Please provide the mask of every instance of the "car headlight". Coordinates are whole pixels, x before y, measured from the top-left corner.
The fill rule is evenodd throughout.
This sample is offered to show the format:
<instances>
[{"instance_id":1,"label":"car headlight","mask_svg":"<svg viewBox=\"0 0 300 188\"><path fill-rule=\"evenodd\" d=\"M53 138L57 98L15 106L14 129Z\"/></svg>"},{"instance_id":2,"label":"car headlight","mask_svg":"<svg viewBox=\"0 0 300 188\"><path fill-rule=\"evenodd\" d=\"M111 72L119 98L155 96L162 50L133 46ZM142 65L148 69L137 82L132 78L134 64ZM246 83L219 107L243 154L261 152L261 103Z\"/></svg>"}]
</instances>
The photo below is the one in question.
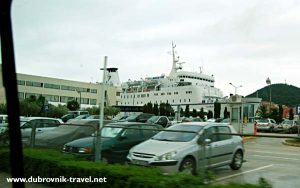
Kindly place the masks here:
<instances>
[{"instance_id":1,"label":"car headlight","mask_svg":"<svg viewBox=\"0 0 300 188\"><path fill-rule=\"evenodd\" d=\"M78 153L92 153L93 151L93 149L91 148L79 148L78 151Z\"/></svg>"},{"instance_id":2,"label":"car headlight","mask_svg":"<svg viewBox=\"0 0 300 188\"><path fill-rule=\"evenodd\" d=\"M158 161L168 160L172 160L175 156L177 153L176 151L171 151L173 152L169 152L157 157L156 161L157 160Z\"/></svg>"}]
</instances>

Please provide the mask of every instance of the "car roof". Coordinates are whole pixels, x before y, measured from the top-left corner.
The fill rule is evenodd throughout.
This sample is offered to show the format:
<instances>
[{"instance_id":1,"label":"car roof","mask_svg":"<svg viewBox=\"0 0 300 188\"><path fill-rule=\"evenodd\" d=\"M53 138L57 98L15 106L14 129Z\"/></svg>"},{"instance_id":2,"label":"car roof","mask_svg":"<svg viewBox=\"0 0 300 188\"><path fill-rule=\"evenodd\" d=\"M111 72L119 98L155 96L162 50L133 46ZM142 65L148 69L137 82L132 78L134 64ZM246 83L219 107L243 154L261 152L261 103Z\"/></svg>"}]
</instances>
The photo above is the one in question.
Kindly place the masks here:
<instances>
[{"instance_id":1,"label":"car roof","mask_svg":"<svg viewBox=\"0 0 300 188\"><path fill-rule=\"evenodd\" d=\"M40 117L24 117L25 120L31 120L38 119L42 119L55 120L61 120L57 118Z\"/></svg>"},{"instance_id":2,"label":"car roof","mask_svg":"<svg viewBox=\"0 0 300 188\"><path fill-rule=\"evenodd\" d=\"M156 124L143 123L139 122L113 122L115 123L110 123L106 125L121 126L128 126L141 125L152 126L156 126Z\"/></svg>"},{"instance_id":3,"label":"car roof","mask_svg":"<svg viewBox=\"0 0 300 188\"><path fill-rule=\"evenodd\" d=\"M230 126L229 124L225 123L208 122L185 122L183 123L178 123L181 125L191 125L204 126L202 127L209 126Z\"/></svg>"}]
</instances>

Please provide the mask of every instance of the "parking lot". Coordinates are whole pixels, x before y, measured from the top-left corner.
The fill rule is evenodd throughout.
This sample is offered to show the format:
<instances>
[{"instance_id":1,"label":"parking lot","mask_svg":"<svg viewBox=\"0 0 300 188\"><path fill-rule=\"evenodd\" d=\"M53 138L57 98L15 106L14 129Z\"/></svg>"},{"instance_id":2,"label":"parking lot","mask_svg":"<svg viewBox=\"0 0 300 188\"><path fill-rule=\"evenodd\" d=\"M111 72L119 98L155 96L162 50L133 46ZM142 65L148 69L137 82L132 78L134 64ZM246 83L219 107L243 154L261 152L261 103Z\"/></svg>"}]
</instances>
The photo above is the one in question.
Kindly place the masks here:
<instances>
[{"instance_id":1,"label":"parking lot","mask_svg":"<svg viewBox=\"0 0 300 188\"><path fill-rule=\"evenodd\" d=\"M264 178L275 188L292 188L299 187L300 181L299 177L300 171L300 147L287 146L282 144L283 138L254 138L245 142L245 147L246 151L245 158L246 161L241 169L237 171L233 171L228 167L219 168L212 171L215 175L215 183L225 183L229 182L246 183L257 183L260 177ZM278 135L285 135L283 134L275 134ZM291 134L286 135L291 137Z\"/></svg>"}]
</instances>

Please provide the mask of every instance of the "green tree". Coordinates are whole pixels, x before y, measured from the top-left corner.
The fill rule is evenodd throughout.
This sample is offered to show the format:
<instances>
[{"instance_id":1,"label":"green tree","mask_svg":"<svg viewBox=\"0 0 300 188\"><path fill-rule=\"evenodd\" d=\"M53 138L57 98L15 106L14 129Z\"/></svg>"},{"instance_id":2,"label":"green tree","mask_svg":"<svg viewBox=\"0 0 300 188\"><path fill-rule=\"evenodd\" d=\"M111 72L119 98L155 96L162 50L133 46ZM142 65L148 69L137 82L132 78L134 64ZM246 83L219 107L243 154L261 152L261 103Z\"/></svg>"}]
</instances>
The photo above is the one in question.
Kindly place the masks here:
<instances>
[{"instance_id":1,"label":"green tree","mask_svg":"<svg viewBox=\"0 0 300 188\"><path fill-rule=\"evenodd\" d=\"M217 100L214 104L214 117L215 119L220 118L221 109L221 105Z\"/></svg>"},{"instance_id":2,"label":"green tree","mask_svg":"<svg viewBox=\"0 0 300 188\"><path fill-rule=\"evenodd\" d=\"M209 119L213 118L213 112L210 110L209 110L207 115L207 119Z\"/></svg>"},{"instance_id":3,"label":"green tree","mask_svg":"<svg viewBox=\"0 0 300 188\"><path fill-rule=\"evenodd\" d=\"M20 101L20 115L23 116L38 116L41 111L41 107L36 103L31 101L32 100L23 100L25 101Z\"/></svg>"},{"instance_id":4,"label":"green tree","mask_svg":"<svg viewBox=\"0 0 300 188\"><path fill-rule=\"evenodd\" d=\"M266 105L262 105L264 104L260 105L259 109L258 110L259 116L262 118L267 118L268 116L267 112L267 108Z\"/></svg>"},{"instance_id":5,"label":"green tree","mask_svg":"<svg viewBox=\"0 0 300 188\"><path fill-rule=\"evenodd\" d=\"M226 118L224 119L229 118L229 116L228 111L226 106L223 113L223 117Z\"/></svg>"},{"instance_id":6,"label":"green tree","mask_svg":"<svg viewBox=\"0 0 300 188\"><path fill-rule=\"evenodd\" d=\"M201 108L199 113L199 117L204 120L205 117L204 110L205 109Z\"/></svg>"},{"instance_id":7,"label":"green tree","mask_svg":"<svg viewBox=\"0 0 300 188\"><path fill-rule=\"evenodd\" d=\"M294 119L294 115L293 108L290 108L289 111L289 120L293 120Z\"/></svg>"},{"instance_id":8,"label":"green tree","mask_svg":"<svg viewBox=\"0 0 300 188\"><path fill-rule=\"evenodd\" d=\"M279 116L279 112L278 108L273 108L270 113L269 117L272 119L273 119L277 122L279 122L278 118Z\"/></svg>"},{"instance_id":9,"label":"green tree","mask_svg":"<svg viewBox=\"0 0 300 188\"><path fill-rule=\"evenodd\" d=\"M65 106L59 104L58 106L55 106L51 104L49 104L49 109L47 113L47 115L48 117L59 118L68 113L69 109Z\"/></svg>"},{"instance_id":10,"label":"green tree","mask_svg":"<svg viewBox=\"0 0 300 188\"><path fill-rule=\"evenodd\" d=\"M186 105L185 111L184 114L185 117L190 117L190 114L189 105Z\"/></svg>"},{"instance_id":11,"label":"green tree","mask_svg":"<svg viewBox=\"0 0 300 188\"><path fill-rule=\"evenodd\" d=\"M183 108L180 108L180 117L183 117L184 115L184 113Z\"/></svg>"},{"instance_id":12,"label":"green tree","mask_svg":"<svg viewBox=\"0 0 300 188\"><path fill-rule=\"evenodd\" d=\"M157 115L159 114L159 110L158 105L159 104L155 103L153 109L154 114Z\"/></svg>"},{"instance_id":13,"label":"green tree","mask_svg":"<svg viewBox=\"0 0 300 188\"><path fill-rule=\"evenodd\" d=\"M85 110L89 112L90 115L99 115L100 114L100 110L99 107L94 106L92 107L86 108Z\"/></svg>"},{"instance_id":14,"label":"green tree","mask_svg":"<svg viewBox=\"0 0 300 188\"><path fill-rule=\"evenodd\" d=\"M109 106L107 107L105 107L104 111L104 115L111 116L116 116L120 111L120 109L118 108L113 107Z\"/></svg>"},{"instance_id":15,"label":"green tree","mask_svg":"<svg viewBox=\"0 0 300 188\"><path fill-rule=\"evenodd\" d=\"M159 106L159 112L161 113L159 113L161 116L165 116L166 114L166 104L165 103L161 103Z\"/></svg>"},{"instance_id":16,"label":"green tree","mask_svg":"<svg viewBox=\"0 0 300 188\"><path fill-rule=\"evenodd\" d=\"M79 110L80 106L78 102L75 100L70 100L72 101L68 101L67 104L67 108L72 111Z\"/></svg>"},{"instance_id":17,"label":"green tree","mask_svg":"<svg viewBox=\"0 0 300 188\"><path fill-rule=\"evenodd\" d=\"M6 104L0 104L0 114L7 114L7 108Z\"/></svg>"},{"instance_id":18,"label":"green tree","mask_svg":"<svg viewBox=\"0 0 300 188\"><path fill-rule=\"evenodd\" d=\"M282 105L279 105L279 109L278 118L276 121L277 123L281 123L283 120L283 109Z\"/></svg>"},{"instance_id":19,"label":"green tree","mask_svg":"<svg viewBox=\"0 0 300 188\"><path fill-rule=\"evenodd\" d=\"M197 117L197 110L195 109L193 109L192 113L192 117Z\"/></svg>"}]
</instances>

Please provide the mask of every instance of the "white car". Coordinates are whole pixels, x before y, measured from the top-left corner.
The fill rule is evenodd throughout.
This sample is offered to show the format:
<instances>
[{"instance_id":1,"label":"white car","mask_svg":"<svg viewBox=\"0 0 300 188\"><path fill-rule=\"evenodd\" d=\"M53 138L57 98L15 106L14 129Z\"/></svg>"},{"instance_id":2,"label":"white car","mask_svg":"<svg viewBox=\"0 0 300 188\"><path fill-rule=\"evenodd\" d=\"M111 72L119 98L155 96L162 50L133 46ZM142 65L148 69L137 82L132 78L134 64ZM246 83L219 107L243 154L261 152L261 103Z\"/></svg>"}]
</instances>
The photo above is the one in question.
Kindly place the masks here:
<instances>
[{"instance_id":1,"label":"white car","mask_svg":"<svg viewBox=\"0 0 300 188\"><path fill-rule=\"evenodd\" d=\"M36 134L39 134L45 132L50 131L55 128L64 123L63 122L61 119L42 117L27 117L25 118L21 118L20 120L20 124L22 139L23 142L28 141L28 140L31 136L32 128L34 125L36 128Z\"/></svg>"},{"instance_id":2,"label":"white car","mask_svg":"<svg viewBox=\"0 0 300 188\"><path fill-rule=\"evenodd\" d=\"M174 125L166 129L167 131L162 131L150 139L140 144L133 147L129 152L127 159L129 164L148 166L155 166L160 168L164 173L172 173L180 171L187 171L195 175L197 171L205 166L205 168L211 168L228 165L234 170L241 168L243 161L244 151L243 141L240 136L232 136L231 133L236 133L233 127L227 124L222 124L207 122L190 122L188 123L183 123ZM223 133L229 135L217 135L213 133ZM189 132L182 132L184 131L191 131Z\"/></svg>"}]
</instances>

